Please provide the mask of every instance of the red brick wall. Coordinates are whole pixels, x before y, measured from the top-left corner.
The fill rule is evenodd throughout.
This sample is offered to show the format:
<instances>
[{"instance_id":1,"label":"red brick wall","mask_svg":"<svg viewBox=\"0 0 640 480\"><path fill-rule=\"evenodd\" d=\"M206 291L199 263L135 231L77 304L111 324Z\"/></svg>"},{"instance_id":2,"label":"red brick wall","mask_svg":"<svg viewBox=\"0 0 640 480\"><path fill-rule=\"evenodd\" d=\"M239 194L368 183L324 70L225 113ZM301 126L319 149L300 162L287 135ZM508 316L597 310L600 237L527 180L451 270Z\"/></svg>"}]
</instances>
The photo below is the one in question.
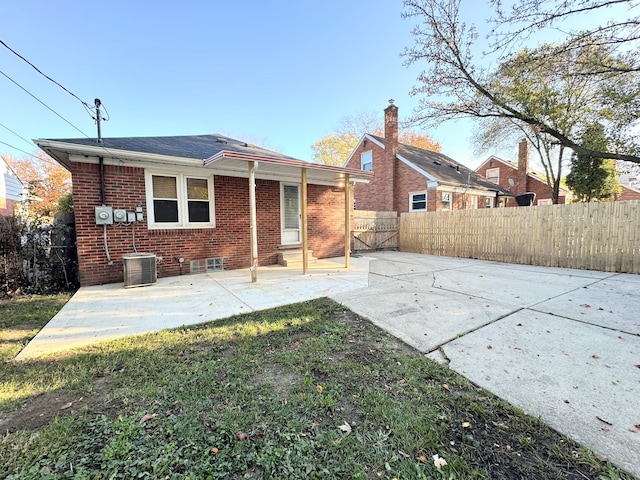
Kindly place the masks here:
<instances>
[{"instance_id":1,"label":"red brick wall","mask_svg":"<svg viewBox=\"0 0 640 480\"><path fill-rule=\"evenodd\" d=\"M360 154L372 149L374 177L369 184L359 184L354 187L354 194L356 210L393 211L394 196L393 187L393 166L385 162L384 149L368 140L366 145L361 144L355 152L351 160L345 167L361 169ZM427 190L426 178L402 162L398 161L396 182L398 187L398 212L409 212L409 192Z\"/></svg>"},{"instance_id":2,"label":"red brick wall","mask_svg":"<svg viewBox=\"0 0 640 480\"><path fill-rule=\"evenodd\" d=\"M138 252L155 253L158 258L158 277L164 277L182 274L177 258L185 258L182 273L189 273L189 260L224 257L224 269L248 268L250 261L249 200L248 179L223 176L214 176L216 228L147 230L144 169L139 168L106 165L105 170L106 204L115 208L133 210L137 204L144 207L145 221L135 223L135 241ZM107 236L112 265L108 264L104 247L103 226L95 224L95 206L101 205L98 164L72 163L74 205L78 250L80 282L83 286L123 281L122 255L134 253L132 225L116 224L107 226ZM308 185L308 206L309 244L317 258L343 255L344 223L344 190L325 186ZM280 243L280 187L277 181L256 180L256 189L259 263L263 265L276 264Z\"/></svg>"},{"instance_id":3,"label":"red brick wall","mask_svg":"<svg viewBox=\"0 0 640 480\"><path fill-rule=\"evenodd\" d=\"M393 173L391 165L385 165L384 156L384 150L376 144L369 140L362 142L346 166L348 168L362 169L360 154L371 149L373 158L372 165L374 175L370 183L365 185L359 184L354 187L355 209L360 210L383 211L392 211L393 207Z\"/></svg>"},{"instance_id":4,"label":"red brick wall","mask_svg":"<svg viewBox=\"0 0 640 480\"><path fill-rule=\"evenodd\" d=\"M529 175L526 185L521 185L520 177L518 177L518 170L500 161L495 160L492 167L489 161L483 164L476 172L486 177L486 169L499 168L499 185L507 189L516 194L528 192L534 192L536 195L535 204L537 204L538 200L551 198L548 185L544 182L536 178ZM513 207L518 205L514 197L506 197L506 207ZM565 196L561 194L557 203L564 204L566 200ZM514 180L514 186L510 186L508 181L510 178Z\"/></svg>"},{"instance_id":5,"label":"red brick wall","mask_svg":"<svg viewBox=\"0 0 640 480\"><path fill-rule=\"evenodd\" d=\"M615 199L620 201L627 200L640 200L640 192L637 191L629 188L623 185L620 193L616 195Z\"/></svg>"},{"instance_id":6,"label":"red brick wall","mask_svg":"<svg viewBox=\"0 0 640 480\"><path fill-rule=\"evenodd\" d=\"M16 203L16 201L9 199L4 198L0 198L0 215L3 216L13 216Z\"/></svg>"}]
</instances>

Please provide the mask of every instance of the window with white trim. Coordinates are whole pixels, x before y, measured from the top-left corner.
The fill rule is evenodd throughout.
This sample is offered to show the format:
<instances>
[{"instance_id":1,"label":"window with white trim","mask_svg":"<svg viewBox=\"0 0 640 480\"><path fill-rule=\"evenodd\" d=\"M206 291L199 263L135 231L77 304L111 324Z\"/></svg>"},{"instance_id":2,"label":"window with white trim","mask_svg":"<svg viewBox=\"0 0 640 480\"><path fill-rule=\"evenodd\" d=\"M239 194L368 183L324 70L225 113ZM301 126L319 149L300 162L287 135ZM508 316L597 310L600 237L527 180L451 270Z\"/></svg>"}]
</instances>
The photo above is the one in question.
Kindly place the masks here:
<instances>
[{"instance_id":1,"label":"window with white trim","mask_svg":"<svg viewBox=\"0 0 640 480\"><path fill-rule=\"evenodd\" d=\"M361 154L361 170L370 171L372 171L372 151L370 150L362 153Z\"/></svg>"},{"instance_id":2,"label":"window with white trim","mask_svg":"<svg viewBox=\"0 0 640 480\"><path fill-rule=\"evenodd\" d=\"M548 198L550 199L541 199L537 200L537 205L553 205L553 203L552 199Z\"/></svg>"},{"instance_id":3,"label":"window with white trim","mask_svg":"<svg viewBox=\"0 0 640 480\"><path fill-rule=\"evenodd\" d=\"M215 227L215 217L213 183L213 177L184 174L169 174L145 171L147 206L148 228L208 228Z\"/></svg>"},{"instance_id":4,"label":"window with white trim","mask_svg":"<svg viewBox=\"0 0 640 480\"><path fill-rule=\"evenodd\" d=\"M478 209L478 196L476 195L472 195L471 198L471 209Z\"/></svg>"},{"instance_id":5,"label":"window with white trim","mask_svg":"<svg viewBox=\"0 0 640 480\"><path fill-rule=\"evenodd\" d=\"M427 191L421 192L411 192L409 195L409 211L412 212L427 211Z\"/></svg>"},{"instance_id":6,"label":"window with white trim","mask_svg":"<svg viewBox=\"0 0 640 480\"><path fill-rule=\"evenodd\" d=\"M486 197L485 200L485 208L493 208L494 206L494 198L492 197Z\"/></svg>"},{"instance_id":7,"label":"window with white trim","mask_svg":"<svg viewBox=\"0 0 640 480\"><path fill-rule=\"evenodd\" d=\"M442 209L443 211L447 210L451 210L451 193L447 192L442 192Z\"/></svg>"},{"instance_id":8,"label":"window with white trim","mask_svg":"<svg viewBox=\"0 0 640 480\"><path fill-rule=\"evenodd\" d=\"M486 170L486 175L485 175L487 179L488 180L496 184L499 184L499 180L500 180L499 176L500 170L499 168L491 168Z\"/></svg>"}]
</instances>

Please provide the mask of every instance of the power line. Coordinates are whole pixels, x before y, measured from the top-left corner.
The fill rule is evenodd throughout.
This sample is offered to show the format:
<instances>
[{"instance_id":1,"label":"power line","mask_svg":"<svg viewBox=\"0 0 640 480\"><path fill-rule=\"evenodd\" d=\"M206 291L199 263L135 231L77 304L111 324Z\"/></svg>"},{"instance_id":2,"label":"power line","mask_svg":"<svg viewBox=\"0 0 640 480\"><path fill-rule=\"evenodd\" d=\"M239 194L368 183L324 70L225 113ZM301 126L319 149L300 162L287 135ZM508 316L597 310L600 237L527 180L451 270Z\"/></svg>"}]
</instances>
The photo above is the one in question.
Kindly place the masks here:
<instances>
[{"instance_id":1,"label":"power line","mask_svg":"<svg viewBox=\"0 0 640 480\"><path fill-rule=\"evenodd\" d=\"M0 144L6 145L7 146L11 148L21 152L32 157L37 159L40 160L40 158L26 151L14 146L0 140Z\"/></svg>"},{"instance_id":2,"label":"power line","mask_svg":"<svg viewBox=\"0 0 640 480\"><path fill-rule=\"evenodd\" d=\"M92 107L88 103L84 101L61 84L42 72L42 71L24 57L7 45L4 41L0 40L0 44L1 44L29 65L39 73L46 78L61 88L79 101L91 114Z\"/></svg>"},{"instance_id":3,"label":"power line","mask_svg":"<svg viewBox=\"0 0 640 480\"><path fill-rule=\"evenodd\" d=\"M40 103L53 113L64 121L87 138L91 138L85 133L73 124L68 120L54 110L18 83L2 71L0 69L0 74L1 74Z\"/></svg>"},{"instance_id":4,"label":"power line","mask_svg":"<svg viewBox=\"0 0 640 480\"><path fill-rule=\"evenodd\" d=\"M31 145L32 145L32 142L31 142L14 131L5 125L1 123L0 122L0 126L4 128L10 132L17 136L27 143Z\"/></svg>"}]
</instances>

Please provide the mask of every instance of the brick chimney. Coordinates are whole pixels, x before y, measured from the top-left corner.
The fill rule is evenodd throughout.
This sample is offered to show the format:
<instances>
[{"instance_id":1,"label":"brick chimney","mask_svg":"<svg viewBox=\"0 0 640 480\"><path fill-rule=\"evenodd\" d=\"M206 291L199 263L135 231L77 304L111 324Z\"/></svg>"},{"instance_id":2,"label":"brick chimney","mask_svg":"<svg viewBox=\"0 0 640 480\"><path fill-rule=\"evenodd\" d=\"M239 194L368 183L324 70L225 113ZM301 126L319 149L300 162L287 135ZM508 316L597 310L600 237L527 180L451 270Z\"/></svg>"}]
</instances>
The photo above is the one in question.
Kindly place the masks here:
<instances>
[{"instance_id":1,"label":"brick chimney","mask_svg":"<svg viewBox=\"0 0 640 480\"><path fill-rule=\"evenodd\" d=\"M519 194L524 193L528 191L528 175L527 175L529 155L529 145L527 139L523 138L518 145L518 170L516 187L514 193Z\"/></svg>"},{"instance_id":2,"label":"brick chimney","mask_svg":"<svg viewBox=\"0 0 640 480\"><path fill-rule=\"evenodd\" d=\"M399 167L397 158L398 142L398 108L394 104L394 100L390 99L388 107L384 110L385 116L384 126L385 148L384 154L385 170L391 173L390 181L391 185L392 205L392 210L398 212L399 210L398 185Z\"/></svg>"}]
</instances>

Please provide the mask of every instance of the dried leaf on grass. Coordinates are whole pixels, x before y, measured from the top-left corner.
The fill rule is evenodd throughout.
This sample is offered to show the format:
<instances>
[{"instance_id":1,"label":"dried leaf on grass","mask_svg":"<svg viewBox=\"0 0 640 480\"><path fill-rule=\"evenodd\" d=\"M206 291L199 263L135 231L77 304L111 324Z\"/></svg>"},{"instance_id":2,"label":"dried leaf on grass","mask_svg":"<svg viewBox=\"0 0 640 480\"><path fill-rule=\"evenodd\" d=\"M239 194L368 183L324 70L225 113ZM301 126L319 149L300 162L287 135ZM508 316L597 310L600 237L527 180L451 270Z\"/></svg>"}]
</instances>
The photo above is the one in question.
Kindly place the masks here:
<instances>
[{"instance_id":1,"label":"dried leaf on grass","mask_svg":"<svg viewBox=\"0 0 640 480\"><path fill-rule=\"evenodd\" d=\"M140 419L139 423L142 424L151 419L155 418L158 415L156 414L146 414Z\"/></svg>"},{"instance_id":2,"label":"dried leaf on grass","mask_svg":"<svg viewBox=\"0 0 640 480\"><path fill-rule=\"evenodd\" d=\"M351 433L352 429L348 422L345 421L343 425L338 426L338 428L347 434L347 435Z\"/></svg>"},{"instance_id":3,"label":"dried leaf on grass","mask_svg":"<svg viewBox=\"0 0 640 480\"><path fill-rule=\"evenodd\" d=\"M442 458L437 454L435 454L434 456L433 454L434 465L439 471L440 469L440 468L447 465L447 464L446 460Z\"/></svg>"}]
</instances>

